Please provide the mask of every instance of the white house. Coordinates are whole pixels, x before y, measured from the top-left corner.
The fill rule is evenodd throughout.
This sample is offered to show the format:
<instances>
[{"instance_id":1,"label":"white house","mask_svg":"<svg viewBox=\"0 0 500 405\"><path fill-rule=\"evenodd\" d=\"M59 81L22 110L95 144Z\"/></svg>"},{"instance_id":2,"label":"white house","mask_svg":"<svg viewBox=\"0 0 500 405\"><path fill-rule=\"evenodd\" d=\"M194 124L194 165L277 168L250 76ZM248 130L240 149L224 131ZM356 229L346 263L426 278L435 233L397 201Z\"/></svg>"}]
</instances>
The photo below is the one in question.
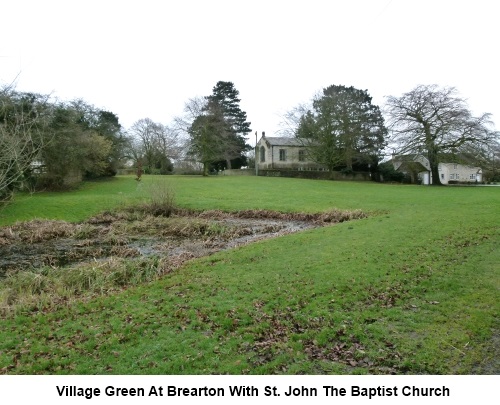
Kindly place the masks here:
<instances>
[{"instance_id":1,"label":"white house","mask_svg":"<svg viewBox=\"0 0 500 405\"><path fill-rule=\"evenodd\" d=\"M273 169L304 170L324 170L323 166L311 161L308 157L307 151L301 141L295 138L279 137L266 137L264 133L257 144L257 153L256 160L259 170Z\"/></svg>"},{"instance_id":2,"label":"white house","mask_svg":"<svg viewBox=\"0 0 500 405\"><path fill-rule=\"evenodd\" d=\"M482 181L482 168L458 163L439 163L438 167L441 184L449 184L449 181L454 181L474 183ZM432 184L432 175L429 162L427 158L421 155L407 155L403 156L394 156L392 161L395 169L406 173L412 176L416 173L423 185Z\"/></svg>"}]
</instances>

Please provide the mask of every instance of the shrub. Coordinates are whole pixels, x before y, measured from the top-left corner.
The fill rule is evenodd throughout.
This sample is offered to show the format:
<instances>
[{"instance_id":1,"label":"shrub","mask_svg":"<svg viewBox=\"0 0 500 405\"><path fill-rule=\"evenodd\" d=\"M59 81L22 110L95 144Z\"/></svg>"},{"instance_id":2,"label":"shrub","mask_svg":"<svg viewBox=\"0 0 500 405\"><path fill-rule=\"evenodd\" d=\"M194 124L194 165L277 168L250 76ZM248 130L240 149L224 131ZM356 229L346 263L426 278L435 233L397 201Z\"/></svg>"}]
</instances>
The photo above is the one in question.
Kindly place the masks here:
<instances>
[{"instance_id":1,"label":"shrub","mask_svg":"<svg viewBox=\"0 0 500 405\"><path fill-rule=\"evenodd\" d=\"M143 212L156 216L161 216L170 217L175 209L175 193L172 187L163 179L154 179L153 182L146 187L147 193L149 194L147 202L141 207Z\"/></svg>"},{"instance_id":2,"label":"shrub","mask_svg":"<svg viewBox=\"0 0 500 405\"><path fill-rule=\"evenodd\" d=\"M392 162L386 162L379 164L377 169L382 181L389 182L410 182L406 175L402 172L395 170Z\"/></svg>"},{"instance_id":3,"label":"shrub","mask_svg":"<svg viewBox=\"0 0 500 405\"><path fill-rule=\"evenodd\" d=\"M341 175L349 176L353 174L355 172L350 168L349 168L345 167L347 168L343 168L339 171L343 174Z\"/></svg>"}]
</instances>

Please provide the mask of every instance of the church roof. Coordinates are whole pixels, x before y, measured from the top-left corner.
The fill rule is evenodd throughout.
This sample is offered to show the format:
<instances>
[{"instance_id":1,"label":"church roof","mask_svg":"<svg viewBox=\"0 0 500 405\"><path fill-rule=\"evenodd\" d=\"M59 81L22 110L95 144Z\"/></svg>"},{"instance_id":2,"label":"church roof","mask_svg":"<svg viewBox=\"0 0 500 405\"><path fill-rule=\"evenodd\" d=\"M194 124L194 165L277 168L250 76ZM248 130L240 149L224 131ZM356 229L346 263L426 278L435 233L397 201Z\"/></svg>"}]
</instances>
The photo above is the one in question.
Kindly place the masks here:
<instances>
[{"instance_id":1,"label":"church roof","mask_svg":"<svg viewBox=\"0 0 500 405\"><path fill-rule=\"evenodd\" d=\"M302 141L296 138L284 137L264 137L264 139L269 145L274 146L303 146L303 145Z\"/></svg>"}]
</instances>

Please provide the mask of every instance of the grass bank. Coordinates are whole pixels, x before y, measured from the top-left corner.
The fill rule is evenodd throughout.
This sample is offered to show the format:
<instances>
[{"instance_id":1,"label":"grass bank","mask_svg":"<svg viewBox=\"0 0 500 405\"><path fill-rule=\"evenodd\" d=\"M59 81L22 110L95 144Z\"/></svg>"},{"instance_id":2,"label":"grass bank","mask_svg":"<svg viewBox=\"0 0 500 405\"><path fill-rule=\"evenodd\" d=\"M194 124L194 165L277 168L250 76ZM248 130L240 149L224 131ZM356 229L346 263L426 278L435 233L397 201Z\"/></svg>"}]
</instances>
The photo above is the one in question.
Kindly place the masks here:
<instances>
[{"instance_id":1,"label":"grass bank","mask_svg":"<svg viewBox=\"0 0 500 405\"><path fill-rule=\"evenodd\" d=\"M335 373L488 374L500 372L498 361L500 262L500 189L484 187L426 187L254 177L172 177L165 178L175 190L178 204L185 208L226 210L265 209L286 212L322 212L334 208L365 211L370 217L260 242L193 261L160 279L89 300L83 300L55 309L27 313L1 319L0 368L4 373L194 374ZM141 185L128 176L108 182L90 183L73 193L21 196L1 213L2 225L38 217L79 221L105 209L136 203L145 198L144 188L155 179L145 176Z\"/></svg>"},{"instance_id":2,"label":"grass bank","mask_svg":"<svg viewBox=\"0 0 500 405\"><path fill-rule=\"evenodd\" d=\"M25 221L37 218L44 219L66 220L72 222L81 221L104 210L115 209L119 207L139 202L144 196L143 186L134 181L134 177L116 177L110 179L85 182L75 190L64 192L43 192L31 194L25 193L16 194L14 200L0 210L0 226L12 224L18 221Z\"/></svg>"}]
</instances>

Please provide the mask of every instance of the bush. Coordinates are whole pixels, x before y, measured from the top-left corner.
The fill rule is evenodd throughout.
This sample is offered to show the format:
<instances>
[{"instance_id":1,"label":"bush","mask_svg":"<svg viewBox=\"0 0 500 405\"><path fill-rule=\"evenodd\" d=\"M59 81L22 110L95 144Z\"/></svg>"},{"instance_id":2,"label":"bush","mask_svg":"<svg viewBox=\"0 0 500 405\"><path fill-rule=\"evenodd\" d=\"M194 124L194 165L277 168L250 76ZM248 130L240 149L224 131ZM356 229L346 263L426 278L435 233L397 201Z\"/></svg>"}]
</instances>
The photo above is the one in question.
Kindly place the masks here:
<instances>
[{"instance_id":1,"label":"bush","mask_svg":"<svg viewBox=\"0 0 500 405\"><path fill-rule=\"evenodd\" d=\"M355 172L350 168L345 167L347 168L343 168L339 171L343 174L341 175L345 175L348 176L353 174Z\"/></svg>"},{"instance_id":2,"label":"bush","mask_svg":"<svg viewBox=\"0 0 500 405\"><path fill-rule=\"evenodd\" d=\"M399 182L403 183L412 181L402 172L395 170L392 162L385 162L380 164L379 164L377 169L379 174L384 182Z\"/></svg>"},{"instance_id":3,"label":"bush","mask_svg":"<svg viewBox=\"0 0 500 405\"><path fill-rule=\"evenodd\" d=\"M148 201L141 207L143 212L156 216L170 217L175 209L175 193L171 185L166 182L164 178L154 179L151 184L147 185L146 189L149 195Z\"/></svg>"}]
</instances>

